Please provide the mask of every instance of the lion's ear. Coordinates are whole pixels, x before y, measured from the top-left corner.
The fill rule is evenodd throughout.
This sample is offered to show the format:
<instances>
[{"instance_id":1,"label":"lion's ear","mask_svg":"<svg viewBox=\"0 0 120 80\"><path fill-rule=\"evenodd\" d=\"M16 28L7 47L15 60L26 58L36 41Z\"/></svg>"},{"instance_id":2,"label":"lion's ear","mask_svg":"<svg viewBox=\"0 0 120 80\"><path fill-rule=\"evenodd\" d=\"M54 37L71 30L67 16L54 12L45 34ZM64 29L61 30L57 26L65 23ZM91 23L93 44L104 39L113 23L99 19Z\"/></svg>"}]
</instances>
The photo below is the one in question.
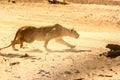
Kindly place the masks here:
<instances>
[{"instance_id":1,"label":"lion's ear","mask_svg":"<svg viewBox=\"0 0 120 80\"><path fill-rule=\"evenodd\" d=\"M74 30L74 28L72 28L71 31L72 33Z\"/></svg>"}]
</instances>

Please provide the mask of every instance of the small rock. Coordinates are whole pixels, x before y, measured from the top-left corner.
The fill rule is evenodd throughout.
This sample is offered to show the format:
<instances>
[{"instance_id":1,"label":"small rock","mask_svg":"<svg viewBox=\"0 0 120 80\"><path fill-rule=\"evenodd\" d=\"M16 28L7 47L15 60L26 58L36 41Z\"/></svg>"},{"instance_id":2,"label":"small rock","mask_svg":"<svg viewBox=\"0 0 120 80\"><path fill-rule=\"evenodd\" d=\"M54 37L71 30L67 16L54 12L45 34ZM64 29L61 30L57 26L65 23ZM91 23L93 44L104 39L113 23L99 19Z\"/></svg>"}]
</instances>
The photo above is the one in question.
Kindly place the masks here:
<instances>
[{"instance_id":1,"label":"small rock","mask_svg":"<svg viewBox=\"0 0 120 80\"><path fill-rule=\"evenodd\" d=\"M66 71L63 73L68 74L73 74L69 71Z\"/></svg>"},{"instance_id":2,"label":"small rock","mask_svg":"<svg viewBox=\"0 0 120 80\"><path fill-rule=\"evenodd\" d=\"M97 76L106 77L112 77L112 75L105 75L101 74Z\"/></svg>"},{"instance_id":3,"label":"small rock","mask_svg":"<svg viewBox=\"0 0 120 80\"><path fill-rule=\"evenodd\" d=\"M12 65L20 64L20 62L13 62L8 65L10 66L14 66Z\"/></svg>"},{"instance_id":4,"label":"small rock","mask_svg":"<svg viewBox=\"0 0 120 80\"><path fill-rule=\"evenodd\" d=\"M108 69L111 71L113 71L113 69Z\"/></svg>"},{"instance_id":5,"label":"small rock","mask_svg":"<svg viewBox=\"0 0 120 80\"><path fill-rule=\"evenodd\" d=\"M49 77L50 79L50 72L43 70L41 70L37 73L40 74L41 74L41 76Z\"/></svg>"},{"instance_id":6,"label":"small rock","mask_svg":"<svg viewBox=\"0 0 120 80\"><path fill-rule=\"evenodd\" d=\"M10 59L3 58L3 59L5 62L9 60Z\"/></svg>"},{"instance_id":7,"label":"small rock","mask_svg":"<svg viewBox=\"0 0 120 80\"><path fill-rule=\"evenodd\" d=\"M73 79L76 80L85 80L85 78L79 78L77 79Z\"/></svg>"},{"instance_id":8,"label":"small rock","mask_svg":"<svg viewBox=\"0 0 120 80\"><path fill-rule=\"evenodd\" d=\"M80 73L80 71L79 70L75 70L75 73Z\"/></svg>"},{"instance_id":9,"label":"small rock","mask_svg":"<svg viewBox=\"0 0 120 80\"><path fill-rule=\"evenodd\" d=\"M26 52L25 55L20 56L20 58L29 57L29 56Z\"/></svg>"},{"instance_id":10,"label":"small rock","mask_svg":"<svg viewBox=\"0 0 120 80\"><path fill-rule=\"evenodd\" d=\"M19 76L13 76L16 78L22 78Z\"/></svg>"}]
</instances>

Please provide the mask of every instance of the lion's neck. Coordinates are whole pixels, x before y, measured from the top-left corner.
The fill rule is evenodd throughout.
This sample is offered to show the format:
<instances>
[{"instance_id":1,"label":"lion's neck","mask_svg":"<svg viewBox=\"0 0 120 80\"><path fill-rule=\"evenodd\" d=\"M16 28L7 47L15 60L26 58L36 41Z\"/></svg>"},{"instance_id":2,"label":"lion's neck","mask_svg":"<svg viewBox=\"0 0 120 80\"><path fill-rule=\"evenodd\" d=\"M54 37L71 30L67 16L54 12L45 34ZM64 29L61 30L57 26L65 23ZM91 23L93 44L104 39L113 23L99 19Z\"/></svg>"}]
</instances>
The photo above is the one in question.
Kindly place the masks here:
<instances>
[{"instance_id":1,"label":"lion's neck","mask_svg":"<svg viewBox=\"0 0 120 80\"><path fill-rule=\"evenodd\" d=\"M71 34L69 29L64 29L63 31L62 29L63 36L70 36L70 34Z\"/></svg>"}]
</instances>

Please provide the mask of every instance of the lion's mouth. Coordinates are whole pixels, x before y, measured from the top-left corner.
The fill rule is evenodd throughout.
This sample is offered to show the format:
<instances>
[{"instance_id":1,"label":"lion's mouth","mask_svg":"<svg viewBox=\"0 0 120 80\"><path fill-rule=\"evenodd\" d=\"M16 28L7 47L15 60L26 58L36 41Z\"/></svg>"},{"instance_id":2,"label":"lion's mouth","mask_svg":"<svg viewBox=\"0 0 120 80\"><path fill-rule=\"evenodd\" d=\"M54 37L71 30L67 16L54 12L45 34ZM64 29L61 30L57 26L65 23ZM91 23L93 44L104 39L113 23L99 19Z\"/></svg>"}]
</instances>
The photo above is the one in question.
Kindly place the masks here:
<instances>
[{"instance_id":1,"label":"lion's mouth","mask_svg":"<svg viewBox=\"0 0 120 80\"><path fill-rule=\"evenodd\" d=\"M79 36L80 35L76 36L76 39L80 38L79 37Z\"/></svg>"}]
</instances>

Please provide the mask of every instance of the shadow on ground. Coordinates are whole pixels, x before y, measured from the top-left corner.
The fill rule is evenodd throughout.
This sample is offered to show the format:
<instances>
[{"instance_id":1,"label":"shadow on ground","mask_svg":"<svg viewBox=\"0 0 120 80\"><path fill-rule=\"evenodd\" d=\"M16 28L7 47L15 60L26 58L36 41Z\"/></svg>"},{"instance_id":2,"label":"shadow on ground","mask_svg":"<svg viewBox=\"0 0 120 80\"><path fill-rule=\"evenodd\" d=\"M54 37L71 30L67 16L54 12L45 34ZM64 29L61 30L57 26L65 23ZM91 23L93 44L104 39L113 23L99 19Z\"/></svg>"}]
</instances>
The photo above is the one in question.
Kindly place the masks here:
<instances>
[{"instance_id":1,"label":"shadow on ground","mask_svg":"<svg viewBox=\"0 0 120 80\"><path fill-rule=\"evenodd\" d=\"M16 53L0 53L0 56L11 58L19 58L32 59L36 59L35 56L31 56L26 53L22 54ZM67 49L63 50L52 50L48 51L48 53L52 53L56 52L61 53L70 52L75 53L88 52L93 52L90 50L82 50L70 49ZM26 52L40 52L41 53L42 52L43 54L43 51L36 49L38 50L34 49L36 50L31 50Z\"/></svg>"},{"instance_id":2,"label":"shadow on ground","mask_svg":"<svg viewBox=\"0 0 120 80\"><path fill-rule=\"evenodd\" d=\"M84 52L92 52L92 50L83 50L71 49L66 49L62 50L52 50L48 52L62 52L60 53L69 52L77 53Z\"/></svg>"},{"instance_id":3,"label":"shadow on ground","mask_svg":"<svg viewBox=\"0 0 120 80\"><path fill-rule=\"evenodd\" d=\"M52 53L57 52L61 53L70 52L76 53L85 52L92 52L92 50L83 50L71 49L67 49L57 50L53 50L49 49L49 50L45 52ZM34 50L29 50L26 52L35 52L44 53L44 51L37 49L32 49Z\"/></svg>"},{"instance_id":4,"label":"shadow on ground","mask_svg":"<svg viewBox=\"0 0 120 80\"><path fill-rule=\"evenodd\" d=\"M11 53L7 53L9 54L4 53L0 53L0 56L11 58L22 58L31 59L35 59L35 57L33 56L31 56L26 53L22 55L17 53L16 54L14 53L15 54Z\"/></svg>"}]
</instances>

